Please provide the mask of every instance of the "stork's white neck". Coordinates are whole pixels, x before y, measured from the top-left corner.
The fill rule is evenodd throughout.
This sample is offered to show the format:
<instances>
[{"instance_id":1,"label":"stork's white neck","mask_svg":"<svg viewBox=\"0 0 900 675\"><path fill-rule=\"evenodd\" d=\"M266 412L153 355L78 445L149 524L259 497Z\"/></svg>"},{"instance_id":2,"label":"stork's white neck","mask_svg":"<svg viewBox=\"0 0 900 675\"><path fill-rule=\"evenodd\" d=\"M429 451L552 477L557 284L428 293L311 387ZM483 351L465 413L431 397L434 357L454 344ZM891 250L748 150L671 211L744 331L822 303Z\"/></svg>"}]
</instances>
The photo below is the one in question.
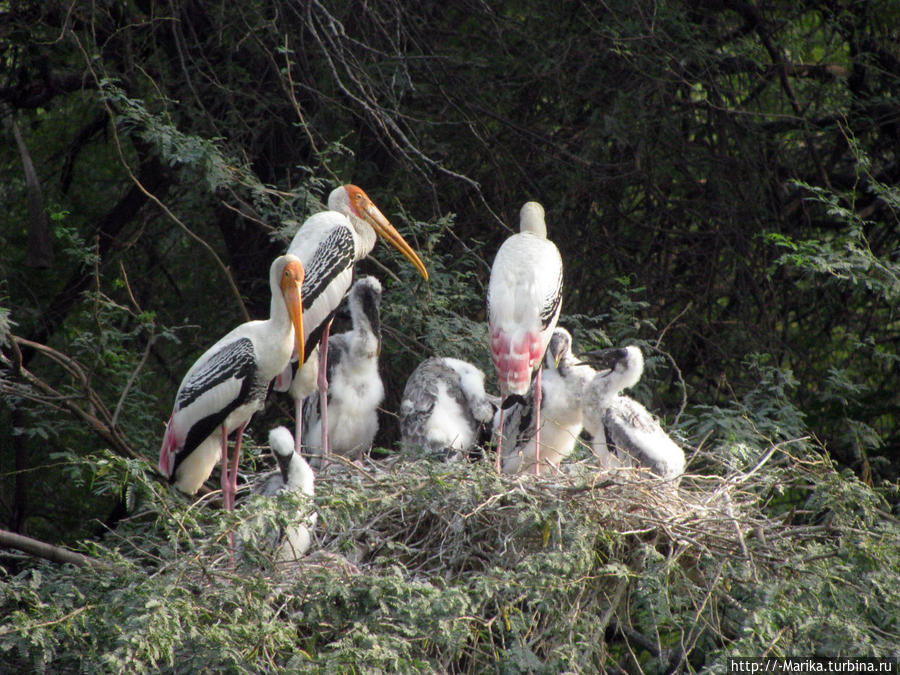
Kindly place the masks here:
<instances>
[{"instance_id":1,"label":"stork's white neck","mask_svg":"<svg viewBox=\"0 0 900 675\"><path fill-rule=\"evenodd\" d=\"M374 247L377 239L376 232L369 223L364 220L353 205L349 194L345 186L339 186L330 193L327 201L328 209L340 213L348 218L355 234L355 260L360 260L370 254Z\"/></svg>"},{"instance_id":2,"label":"stork's white neck","mask_svg":"<svg viewBox=\"0 0 900 675\"><path fill-rule=\"evenodd\" d=\"M485 397L484 384L484 373L469 363L464 361L449 357L443 357L443 363L455 371L459 377L460 386L467 397L472 399Z\"/></svg>"},{"instance_id":3,"label":"stork's white neck","mask_svg":"<svg viewBox=\"0 0 900 675\"><path fill-rule=\"evenodd\" d=\"M273 331L280 331L283 327L291 325L290 319L287 308L287 303L280 285L281 276L285 266L286 262L278 258L272 265L270 269L270 289L271 295L269 320L273 325Z\"/></svg>"},{"instance_id":4,"label":"stork's white neck","mask_svg":"<svg viewBox=\"0 0 900 675\"><path fill-rule=\"evenodd\" d=\"M643 372L644 366L644 360L641 350L635 346L629 346L625 348L627 354L626 358L618 363L614 369L614 372L617 376L618 392L633 386L639 382Z\"/></svg>"},{"instance_id":5,"label":"stork's white neck","mask_svg":"<svg viewBox=\"0 0 900 675\"><path fill-rule=\"evenodd\" d=\"M348 217L356 234L355 241L356 245L355 260L360 260L368 256L373 249L377 240L377 236L375 230L364 220L352 214Z\"/></svg>"},{"instance_id":6,"label":"stork's white neck","mask_svg":"<svg viewBox=\"0 0 900 675\"><path fill-rule=\"evenodd\" d=\"M303 457L299 454L295 452L291 456L286 483L289 491L293 492L298 490L307 495L314 496L314 474L312 469Z\"/></svg>"},{"instance_id":7,"label":"stork's white neck","mask_svg":"<svg viewBox=\"0 0 900 675\"><path fill-rule=\"evenodd\" d=\"M349 300L349 307L353 326L374 333L380 333L379 306L382 289L381 284L375 277L368 276L358 280L351 289ZM373 300L368 306L364 303L367 295Z\"/></svg>"},{"instance_id":8,"label":"stork's white neck","mask_svg":"<svg viewBox=\"0 0 900 675\"><path fill-rule=\"evenodd\" d=\"M592 406L602 410L608 407L610 402L616 397L623 388L619 386L613 371L600 371L586 387L586 402Z\"/></svg>"},{"instance_id":9,"label":"stork's white neck","mask_svg":"<svg viewBox=\"0 0 900 675\"><path fill-rule=\"evenodd\" d=\"M353 212L353 208L351 202L348 192L344 186L340 186L330 191L327 201L328 210L336 211L348 216Z\"/></svg>"},{"instance_id":10,"label":"stork's white neck","mask_svg":"<svg viewBox=\"0 0 900 675\"><path fill-rule=\"evenodd\" d=\"M627 354L626 358L617 361L612 369L599 372L588 386L591 397L598 401L606 401L620 394L624 390L633 386L640 380L643 371L644 361L640 351L637 347L631 346L626 348Z\"/></svg>"},{"instance_id":11,"label":"stork's white neck","mask_svg":"<svg viewBox=\"0 0 900 675\"><path fill-rule=\"evenodd\" d=\"M293 437L285 427L277 427L269 432L269 442L273 452L276 456L281 469L282 477L287 488L291 492L299 490L311 497L314 493L314 473L302 456L295 452Z\"/></svg>"},{"instance_id":12,"label":"stork's white neck","mask_svg":"<svg viewBox=\"0 0 900 675\"><path fill-rule=\"evenodd\" d=\"M520 210L520 232L524 233L527 232L543 238L547 238L547 232L544 209L540 203L532 201L525 203Z\"/></svg>"}]
</instances>

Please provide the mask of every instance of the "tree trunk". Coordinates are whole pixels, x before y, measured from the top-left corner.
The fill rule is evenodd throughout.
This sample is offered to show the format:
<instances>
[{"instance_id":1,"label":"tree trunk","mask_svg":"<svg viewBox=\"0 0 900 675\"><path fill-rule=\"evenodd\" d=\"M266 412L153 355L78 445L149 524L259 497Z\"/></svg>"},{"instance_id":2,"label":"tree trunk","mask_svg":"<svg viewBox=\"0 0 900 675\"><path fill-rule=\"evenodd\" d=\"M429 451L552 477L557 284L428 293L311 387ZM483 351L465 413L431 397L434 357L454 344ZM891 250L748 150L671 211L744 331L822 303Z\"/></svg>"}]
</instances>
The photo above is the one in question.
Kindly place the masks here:
<instances>
[{"instance_id":1,"label":"tree trunk","mask_svg":"<svg viewBox=\"0 0 900 675\"><path fill-rule=\"evenodd\" d=\"M43 196L40 182L27 146L16 121L9 115L6 119L6 125L11 131L16 142L22 161L25 175L28 197L29 220L28 225L29 229L25 262L26 266L38 268L49 268L53 262L53 249L48 217Z\"/></svg>"}]
</instances>

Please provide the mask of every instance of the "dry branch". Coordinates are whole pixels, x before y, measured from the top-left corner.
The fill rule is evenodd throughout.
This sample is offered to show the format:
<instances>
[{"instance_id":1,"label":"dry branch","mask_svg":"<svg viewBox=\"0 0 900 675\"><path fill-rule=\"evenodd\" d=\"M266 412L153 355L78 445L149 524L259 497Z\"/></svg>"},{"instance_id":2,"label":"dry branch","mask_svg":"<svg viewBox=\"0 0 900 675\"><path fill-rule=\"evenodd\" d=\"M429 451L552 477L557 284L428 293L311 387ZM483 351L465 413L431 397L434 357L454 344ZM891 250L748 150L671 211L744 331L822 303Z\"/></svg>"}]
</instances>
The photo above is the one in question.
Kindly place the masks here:
<instances>
[{"instance_id":1,"label":"dry branch","mask_svg":"<svg viewBox=\"0 0 900 675\"><path fill-rule=\"evenodd\" d=\"M79 553L19 534L0 529L0 545L22 551L30 555L61 564L73 564L79 566L87 566L102 569L109 567L106 563Z\"/></svg>"}]
</instances>

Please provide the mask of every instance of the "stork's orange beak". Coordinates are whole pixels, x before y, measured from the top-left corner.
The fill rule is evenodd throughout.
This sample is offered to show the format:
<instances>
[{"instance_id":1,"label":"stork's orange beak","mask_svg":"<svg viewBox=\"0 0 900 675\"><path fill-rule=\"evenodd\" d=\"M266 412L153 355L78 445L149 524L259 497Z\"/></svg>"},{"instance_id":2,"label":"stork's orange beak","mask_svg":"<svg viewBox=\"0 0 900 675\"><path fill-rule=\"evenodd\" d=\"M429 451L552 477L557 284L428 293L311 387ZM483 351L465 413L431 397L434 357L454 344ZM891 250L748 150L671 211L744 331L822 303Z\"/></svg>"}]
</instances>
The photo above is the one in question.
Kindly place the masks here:
<instances>
[{"instance_id":1,"label":"stork's orange beak","mask_svg":"<svg viewBox=\"0 0 900 675\"><path fill-rule=\"evenodd\" d=\"M363 218L372 226L376 233L385 239L402 253L416 268L426 281L429 279L427 268L416 253L389 221L366 195L361 205Z\"/></svg>"},{"instance_id":2,"label":"stork's orange beak","mask_svg":"<svg viewBox=\"0 0 900 675\"><path fill-rule=\"evenodd\" d=\"M287 307L291 322L294 328L297 351L299 359L298 363L302 365L305 360L305 339L303 321L302 294L302 286L305 276L305 271L300 260L291 255L292 260L287 263L282 274L281 288Z\"/></svg>"}]
</instances>

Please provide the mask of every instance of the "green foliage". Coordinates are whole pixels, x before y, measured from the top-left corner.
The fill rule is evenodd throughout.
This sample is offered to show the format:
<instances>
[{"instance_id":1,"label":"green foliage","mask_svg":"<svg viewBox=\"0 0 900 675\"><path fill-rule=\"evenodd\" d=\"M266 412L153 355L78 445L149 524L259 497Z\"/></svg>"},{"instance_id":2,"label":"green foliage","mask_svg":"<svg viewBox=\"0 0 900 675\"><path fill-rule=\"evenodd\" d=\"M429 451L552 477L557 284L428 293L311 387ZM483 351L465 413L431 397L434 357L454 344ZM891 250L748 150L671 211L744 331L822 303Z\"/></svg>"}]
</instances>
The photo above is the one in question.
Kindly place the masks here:
<instances>
[{"instance_id":1,"label":"green foliage","mask_svg":"<svg viewBox=\"0 0 900 675\"><path fill-rule=\"evenodd\" d=\"M159 101L163 109L156 113L152 112L145 101L127 96L122 88L110 80L104 80L99 83L98 91L101 99L110 105L116 112L120 129L125 135L133 135L153 145L156 152L172 166L182 168L186 171L185 182L201 178L209 191L230 185L233 181L232 168L217 146L217 139L207 139L181 131L166 109L173 101Z\"/></svg>"},{"instance_id":2,"label":"green foliage","mask_svg":"<svg viewBox=\"0 0 900 675\"><path fill-rule=\"evenodd\" d=\"M823 206L828 215L847 225L847 229L832 236L826 242L813 239L797 241L778 233L770 233L767 238L777 246L789 250L775 261L779 265L791 265L815 275L831 277L838 283L861 286L888 301L894 301L900 294L900 263L887 259L882 259L872 251L864 230L865 224L852 209L842 205L844 198L825 189L805 184L797 184L800 188L813 194L813 198ZM879 197L894 208L900 206L898 199L899 192L886 186L873 186Z\"/></svg>"},{"instance_id":3,"label":"green foliage","mask_svg":"<svg viewBox=\"0 0 900 675\"><path fill-rule=\"evenodd\" d=\"M799 187L822 212L831 226L824 228L823 238L798 240L779 233L769 233L766 238L777 247L786 250L773 264L796 276L795 287L805 296L815 293L839 293L846 305L845 316L859 318L860 322L846 321L819 340L829 351L828 359L807 369L806 380L813 383L801 398L811 410L810 424L843 450L843 455L862 467L862 474L868 478L872 472L871 456L884 446L884 437L895 435L896 421L883 415L884 407L875 403L891 388L884 379L872 374L894 371L899 360L895 350L886 347L887 335L897 329L897 318L892 314L900 289L900 263L894 250L874 251L869 239L880 236L878 224L861 215L858 203L861 198L856 191L842 191L798 182ZM871 161L856 139L848 136L847 140L853 153L857 181L875 199L874 205L886 211L890 219L896 221L900 204L900 190L877 180ZM886 458L875 458L875 472L884 472ZM792 332L801 326L791 326Z\"/></svg>"},{"instance_id":4,"label":"green foliage","mask_svg":"<svg viewBox=\"0 0 900 675\"><path fill-rule=\"evenodd\" d=\"M193 503L146 479L140 465L108 455L88 458L80 469L100 492L127 484L134 490L134 515L84 549L104 563L100 569L36 565L4 579L0 646L7 663L21 669L151 672L163 670L258 672L467 672L498 668L503 672L591 672L639 663L645 671L669 668L716 671L727 656L752 654L893 655L899 634L900 524L888 514L883 494L834 469L813 451L801 459L777 452L762 470L716 482L713 475L686 480L677 496L644 479L604 479L591 472L540 481L496 477L488 463L443 465L406 459L362 473L330 470L317 481L318 551L297 563L273 565L263 549L240 552L235 569L229 567L226 535L306 517L302 499L246 500L234 515L225 517L202 499ZM779 514L765 497L777 476L778 489L803 495L798 507Z\"/></svg>"},{"instance_id":5,"label":"green foliage","mask_svg":"<svg viewBox=\"0 0 900 675\"><path fill-rule=\"evenodd\" d=\"M898 630L896 571L891 561L900 553L896 520L886 515L887 505L881 493L873 491L848 473L839 474L827 468L816 470L817 478L797 516L796 530L809 532L808 540L795 550L785 550L777 565L760 578L760 594L741 595L746 622L729 652L733 654L757 654L769 649L773 657L799 654L857 656L862 655L897 656L897 646L887 641L887 636L896 634ZM883 627L874 632L863 629L862 624Z\"/></svg>"},{"instance_id":6,"label":"green foliage","mask_svg":"<svg viewBox=\"0 0 900 675\"><path fill-rule=\"evenodd\" d=\"M754 355L744 364L758 379L758 387L744 393L739 401L733 401L726 407L694 405L685 423L693 436L704 438L712 436L713 440L723 440L736 445L745 445L760 437L774 443L797 438L804 435L806 429L804 415L791 401L793 390L798 384L790 370L783 370L770 364L770 358L766 355Z\"/></svg>"}]
</instances>

